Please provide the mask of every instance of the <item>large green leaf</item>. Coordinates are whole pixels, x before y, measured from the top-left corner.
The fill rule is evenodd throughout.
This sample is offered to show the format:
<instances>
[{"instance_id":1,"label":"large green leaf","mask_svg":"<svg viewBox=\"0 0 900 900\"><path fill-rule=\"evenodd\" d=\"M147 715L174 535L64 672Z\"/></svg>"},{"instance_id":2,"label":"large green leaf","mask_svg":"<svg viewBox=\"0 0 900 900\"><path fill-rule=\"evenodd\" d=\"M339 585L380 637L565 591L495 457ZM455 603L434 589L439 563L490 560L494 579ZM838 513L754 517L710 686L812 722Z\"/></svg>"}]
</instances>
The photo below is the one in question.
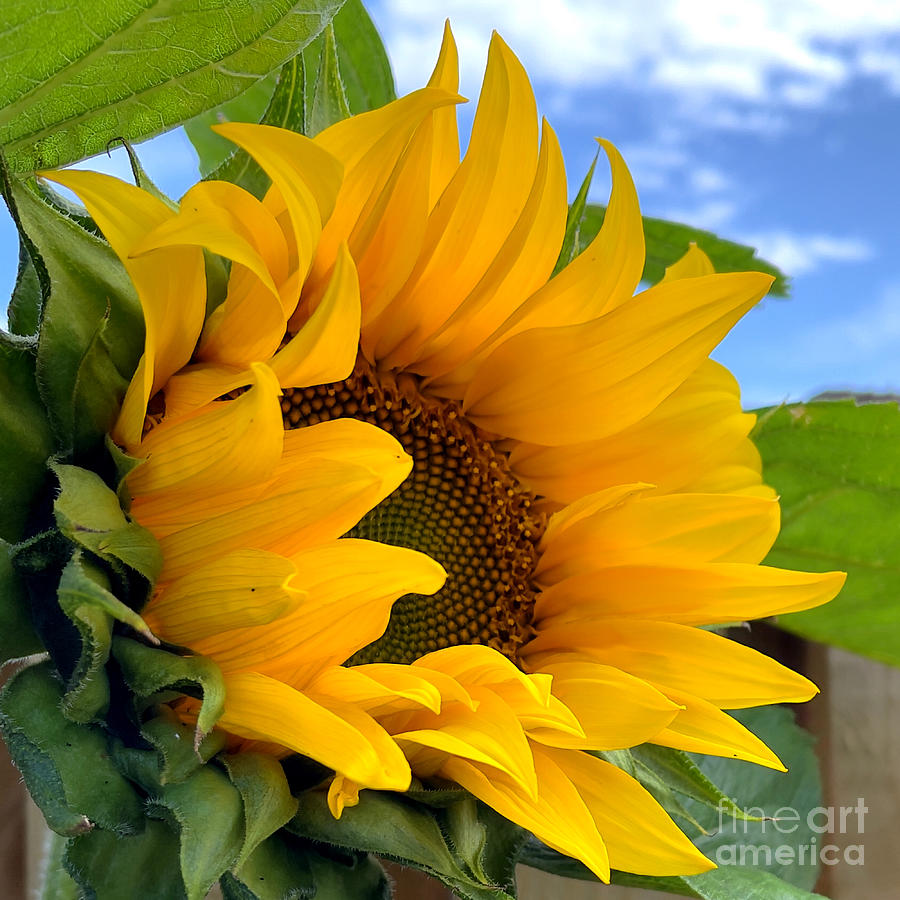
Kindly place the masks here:
<instances>
[{"instance_id":1,"label":"large green leaf","mask_svg":"<svg viewBox=\"0 0 900 900\"><path fill-rule=\"evenodd\" d=\"M642 279L652 284L659 282L665 273L665 268L682 257L692 242L697 244L710 258L717 272L744 271L756 271L770 273L776 279L769 292L775 296L785 296L788 292L788 282L786 276L774 265L758 257L754 248L720 238L711 232L695 228L687 225L645 216L643 220L646 245L646 259ZM584 209L584 214L578 226L578 249L582 249L592 240L602 225L606 210L604 206L589 203Z\"/></svg>"},{"instance_id":2,"label":"large green leaf","mask_svg":"<svg viewBox=\"0 0 900 900\"><path fill-rule=\"evenodd\" d=\"M838 598L819 608L778 617L778 624L789 631L900 666L900 555L897 537L900 531L900 413L897 403L857 405L852 401L814 402L776 408L762 413L754 436L763 458L765 480L781 494L782 530L766 564L812 571L846 570L848 579Z\"/></svg>"},{"instance_id":3,"label":"large green leaf","mask_svg":"<svg viewBox=\"0 0 900 900\"><path fill-rule=\"evenodd\" d=\"M199 0L86 0L61 7L52 0L21 0L0 5L0 66L6 75L0 87L0 138L14 170L22 172L63 165L102 151L109 141L120 136L135 142L157 134L235 96L300 51L324 27L340 6L340 0L270 0L264 3L249 3L244 0L220 0L213 4Z\"/></svg>"},{"instance_id":4,"label":"large green leaf","mask_svg":"<svg viewBox=\"0 0 900 900\"><path fill-rule=\"evenodd\" d=\"M0 665L11 659L21 658L42 651L43 647L34 628L29 610L30 604L27 590L21 576L13 568L11 556L11 546L0 538Z\"/></svg>"},{"instance_id":5,"label":"large green leaf","mask_svg":"<svg viewBox=\"0 0 900 900\"><path fill-rule=\"evenodd\" d=\"M210 125L223 120L258 122L311 135L347 114L358 114L383 105L395 99L394 79L383 43L360 0L347 0L324 32L281 69L273 91L268 79L264 89L246 93L231 103L205 113L188 123L186 130L199 155L203 176L237 183L261 198L270 181L249 156L209 130Z\"/></svg>"}]
</instances>

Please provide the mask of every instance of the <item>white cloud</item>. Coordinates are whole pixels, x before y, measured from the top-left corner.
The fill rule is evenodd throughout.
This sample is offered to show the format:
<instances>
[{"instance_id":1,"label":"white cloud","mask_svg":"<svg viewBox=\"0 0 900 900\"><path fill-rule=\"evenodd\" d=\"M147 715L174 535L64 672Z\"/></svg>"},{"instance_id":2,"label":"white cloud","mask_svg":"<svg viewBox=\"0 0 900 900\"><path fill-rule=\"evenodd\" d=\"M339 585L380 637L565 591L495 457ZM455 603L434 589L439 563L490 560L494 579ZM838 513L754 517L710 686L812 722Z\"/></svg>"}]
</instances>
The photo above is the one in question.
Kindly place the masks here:
<instances>
[{"instance_id":1,"label":"white cloud","mask_svg":"<svg viewBox=\"0 0 900 900\"><path fill-rule=\"evenodd\" d=\"M687 224L697 228L713 231L718 231L733 221L738 210L738 206L733 200L726 198L717 198L703 201L694 207L668 208L661 214L663 218Z\"/></svg>"},{"instance_id":2,"label":"white cloud","mask_svg":"<svg viewBox=\"0 0 900 900\"><path fill-rule=\"evenodd\" d=\"M385 32L402 89L421 86L435 56L422 48L437 47L444 16L449 16L459 43L464 73L480 72L490 29L497 28L524 61L533 78L567 87L594 87L608 82L631 88L645 85L676 94L690 92L694 103L713 111L724 99L762 108L824 104L835 90L860 74L879 79L890 89L900 91L900 4L879 0L743 0L643 0L625 5L618 0L558 0L550 4L536 0L407 0L380 0L374 7L376 19ZM464 88L471 93L478 87L471 82Z\"/></svg>"},{"instance_id":3,"label":"white cloud","mask_svg":"<svg viewBox=\"0 0 900 900\"><path fill-rule=\"evenodd\" d=\"M792 277L814 271L829 263L848 263L865 261L874 257L874 250L867 242L855 237L841 237L823 234L799 234L781 230L744 236L739 239L756 248L761 257L770 261Z\"/></svg>"}]
</instances>

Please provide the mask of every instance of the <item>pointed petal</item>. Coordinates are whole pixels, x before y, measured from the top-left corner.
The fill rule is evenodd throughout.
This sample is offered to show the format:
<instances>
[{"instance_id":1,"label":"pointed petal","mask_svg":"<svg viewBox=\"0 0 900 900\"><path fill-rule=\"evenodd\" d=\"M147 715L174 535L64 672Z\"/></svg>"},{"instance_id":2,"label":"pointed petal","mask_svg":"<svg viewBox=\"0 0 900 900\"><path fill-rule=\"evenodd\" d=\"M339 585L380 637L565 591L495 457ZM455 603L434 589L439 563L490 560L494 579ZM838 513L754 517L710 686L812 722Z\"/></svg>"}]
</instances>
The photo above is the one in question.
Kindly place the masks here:
<instances>
[{"instance_id":1,"label":"pointed petal","mask_svg":"<svg viewBox=\"0 0 900 900\"><path fill-rule=\"evenodd\" d=\"M330 666L322 669L307 685L306 690L311 696L322 695L356 705L369 714L378 715L386 712L406 709L425 708L434 713L440 712L441 703L440 692L428 681L418 676L409 666L384 664L354 667Z\"/></svg>"},{"instance_id":2,"label":"pointed petal","mask_svg":"<svg viewBox=\"0 0 900 900\"><path fill-rule=\"evenodd\" d=\"M541 662L537 670L553 677L553 694L570 709L583 729L583 737L571 736L547 729L529 730L529 737L543 744L555 747L596 750L624 749L649 740L675 718L678 707L647 682L614 668L575 654L560 653Z\"/></svg>"},{"instance_id":3,"label":"pointed petal","mask_svg":"<svg viewBox=\"0 0 900 900\"><path fill-rule=\"evenodd\" d=\"M534 98L525 70L496 32L492 38L485 77L466 155L429 218L418 267L392 307L393 314L375 351L375 358L394 368L414 359L421 342L441 326L483 276L512 229L526 202L538 159L537 116Z\"/></svg>"},{"instance_id":4,"label":"pointed petal","mask_svg":"<svg viewBox=\"0 0 900 900\"><path fill-rule=\"evenodd\" d=\"M252 380L250 368L232 366L210 363L198 363L186 367L170 379L165 388L166 415L175 418L180 418L237 389L248 386Z\"/></svg>"},{"instance_id":5,"label":"pointed petal","mask_svg":"<svg viewBox=\"0 0 900 900\"><path fill-rule=\"evenodd\" d=\"M225 668L249 668L266 673L302 688L322 669L345 662L355 652L380 637L386 628L393 603L407 593L431 594L441 588L446 576L442 568L427 556L414 551L368 541L342 538L296 554L291 558L299 571L292 585L306 592L307 600L289 616L260 629L248 629L196 644L195 649L215 659Z\"/></svg>"},{"instance_id":6,"label":"pointed petal","mask_svg":"<svg viewBox=\"0 0 900 900\"><path fill-rule=\"evenodd\" d=\"M476 686L469 689L469 693L479 704L477 713L460 703L444 706L439 715L422 711L412 715L401 732L391 729L394 739L404 747L409 745L426 747L448 755L470 760L491 767L513 779L522 791L532 797L537 796L537 783L531 751L523 730L514 713L500 697L488 689Z\"/></svg>"},{"instance_id":7,"label":"pointed petal","mask_svg":"<svg viewBox=\"0 0 900 900\"><path fill-rule=\"evenodd\" d=\"M340 245L348 240L367 204L374 203L388 180L409 140L423 122L429 121L435 110L458 103L463 99L440 88L428 87L412 93L381 108L346 119L331 126L316 136L315 142L343 164L344 174L334 211L323 230L315 260L304 288L304 296L315 298L321 295Z\"/></svg>"},{"instance_id":8,"label":"pointed petal","mask_svg":"<svg viewBox=\"0 0 900 900\"><path fill-rule=\"evenodd\" d=\"M546 749L545 753L552 759L572 782L591 813L608 851L610 866L621 871L653 876L696 874L716 867L703 855L680 830L648 791L629 775L612 764L587 754Z\"/></svg>"},{"instance_id":9,"label":"pointed petal","mask_svg":"<svg viewBox=\"0 0 900 900\"><path fill-rule=\"evenodd\" d=\"M451 758L441 768L442 775L456 782L508 819L524 827L553 849L580 860L607 884L610 876L608 856L603 841L585 804L572 782L542 748L534 747L534 754L539 783L539 795L537 800L528 797L510 780L492 773L488 776L481 767L461 759Z\"/></svg>"},{"instance_id":10,"label":"pointed petal","mask_svg":"<svg viewBox=\"0 0 900 900\"><path fill-rule=\"evenodd\" d=\"M714 492L695 487L694 482L741 458L744 452L737 447L745 440L757 417L742 412L737 384L725 367L707 359L679 388L646 417L627 428L602 440L552 447L519 443L511 453L510 464L516 475L536 492L562 503L570 503L585 494L615 485L643 481L656 485L658 493L689 489L695 492ZM744 479L760 483L759 469L754 473L748 469Z\"/></svg>"},{"instance_id":11,"label":"pointed petal","mask_svg":"<svg viewBox=\"0 0 900 900\"><path fill-rule=\"evenodd\" d=\"M773 279L757 273L732 273L660 284L594 321L565 327L537 328L519 334L497 347L479 368L465 396L464 409L473 422L491 432L549 446L601 439L641 420L684 382L741 316L762 297Z\"/></svg>"},{"instance_id":12,"label":"pointed petal","mask_svg":"<svg viewBox=\"0 0 900 900\"><path fill-rule=\"evenodd\" d=\"M272 189L278 192L288 212L291 225L296 261L294 267L302 276L308 271L317 248L323 224L331 214L341 183L342 165L319 144L295 132L270 126L230 122L212 126L214 130L249 153L272 180Z\"/></svg>"},{"instance_id":13,"label":"pointed petal","mask_svg":"<svg viewBox=\"0 0 900 900\"><path fill-rule=\"evenodd\" d=\"M565 579L549 587L539 595L535 608L535 621L543 627L605 616L655 619L687 625L701 625L743 621L812 608L830 600L838 593L845 580L844 573L806 573L754 565L715 563L690 566L664 565L612 566L586 574Z\"/></svg>"},{"instance_id":14,"label":"pointed petal","mask_svg":"<svg viewBox=\"0 0 900 900\"><path fill-rule=\"evenodd\" d=\"M153 625L164 640L177 645L190 646L197 640L234 629L267 624L294 611L307 596L291 584L296 572L296 566L286 558L264 551L243 548L198 568L166 586L150 603L144 611L145 619Z\"/></svg>"},{"instance_id":15,"label":"pointed petal","mask_svg":"<svg viewBox=\"0 0 900 900\"><path fill-rule=\"evenodd\" d=\"M765 556L777 536L780 518L778 504L773 500L724 494L673 494L656 496L639 496L613 507L598 510L565 528L547 529L541 547L542 555L535 572L538 583L546 587L569 576L593 572L611 565L674 565L715 562L757 563ZM616 489L610 489L591 496L600 497Z\"/></svg>"},{"instance_id":16,"label":"pointed petal","mask_svg":"<svg viewBox=\"0 0 900 900\"><path fill-rule=\"evenodd\" d=\"M360 321L359 286L355 267L345 244L339 250L332 276L321 302L304 325L273 358L271 365L283 387L304 387L343 380L352 372L358 352Z\"/></svg>"},{"instance_id":17,"label":"pointed petal","mask_svg":"<svg viewBox=\"0 0 900 900\"><path fill-rule=\"evenodd\" d=\"M553 270L565 230L567 209L565 171L560 148L554 132L544 120L543 135L534 183L521 215L484 275L447 321L423 346L411 368L419 374L431 376L446 372L469 359L488 336L531 294L547 280Z\"/></svg>"},{"instance_id":18,"label":"pointed petal","mask_svg":"<svg viewBox=\"0 0 900 900\"><path fill-rule=\"evenodd\" d=\"M113 431L113 439L130 450L140 441L147 401L175 372L189 361L202 328L206 302L205 271L201 249L194 247L165 248L138 258L131 258L132 251L148 233L176 215L164 203L143 190L108 176L84 171L68 170L64 172L46 173L45 177L67 187L79 196L123 264L136 289L144 314L146 328L145 351L137 373L128 389L118 421Z\"/></svg>"},{"instance_id":19,"label":"pointed petal","mask_svg":"<svg viewBox=\"0 0 900 900\"><path fill-rule=\"evenodd\" d=\"M699 248L695 242L690 242L689 248L681 258L671 265L667 267L662 282L668 282L684 278L697 277L714 274L715 270L711 261L704 251Z\"/></svg>"},{"instance_id":20,"label":"pointed petal","mask_svg":"<svg viewBox=\"0 0 900 900\"><path fill-rule=\"evenodd\" d=\"M819 691L809 680L756 651L708 631L676 624L611 617L547 627L524 650L536 670L542 669L542 655L549 652L571 651L588 654L599 662L612 666L659 686L668 695L669 688L701 697L720 707L733 709L780 702L805 702Z\"/></svg>"},{"instance_id":21,"label":"pointed petal","mask_svg":"<svg viewBox=\"0 0 900 900\"><path fill-rule=\"evenodd\" d=\"M276 743L315 760L362 785L385 790L407 790L410 780L409 768L393 741L365 714L349 705L326 708L285 684L257 673L225 674L226 710L217 725L232 733L250 739Z\"/></svg>"},{"instance_id":22,"label":"pointed petal","mask_svg":"<svg viewBox=\"0 0 900 900\"><path fill-rule=\"evenodd\" d=\"M219 490L224 483L233 488L265 480L272 475L282 454L284 438L280 402L281 391L272 370L260 364L254 364L252 370L253 385L236 399L211 404L194 414L182 419L167 418L149 432L136 451L145 461L130 473L127 480L129 490L134 497L179 487L188 491Z\"/></svg>"},{"instance_id":23,"label":"pointed petal","mask_svg":"<svg viewBox=\"0 0 900 900\"><path fill-rule=\"evenodd\" d=\"M683 707L671 724L652 739L652 743L659 745L687 751L743 760L784 772L786 768L770 748L737 721L713 704L690 693L662 687L668 697Z\"/></svg>"},{"instance_id":24,"label":"pointed petal","mask_svg":"<svg viewBox=\"0 0 900 900\"><path fill-rule=\"evenodd\" d=\"M433 113L434 152L431 164L430 191L428 210L432 209L448 184L459 165L460 153L456 106L446 106L438 109ZM428 87L440 88L457 95L459 88L458 57L457 47L450 26L449 20L445 20L442 43L438 59L428 83Z\"/></svg>"}]
</instances>

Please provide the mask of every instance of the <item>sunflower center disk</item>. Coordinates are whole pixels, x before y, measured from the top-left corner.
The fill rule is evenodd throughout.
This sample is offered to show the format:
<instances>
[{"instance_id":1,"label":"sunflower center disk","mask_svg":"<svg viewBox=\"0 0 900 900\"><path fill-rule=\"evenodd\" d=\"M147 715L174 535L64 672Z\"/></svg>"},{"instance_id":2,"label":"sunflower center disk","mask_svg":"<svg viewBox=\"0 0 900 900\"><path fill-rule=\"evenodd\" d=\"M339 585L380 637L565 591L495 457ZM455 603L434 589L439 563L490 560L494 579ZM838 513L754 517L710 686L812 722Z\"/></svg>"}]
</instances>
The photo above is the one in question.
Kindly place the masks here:
<instances>
[{"instance_id":1,"label":"sunflower center disk","mask_svg":"<svg viewBox=\"0 0 900 900\"><path fill-rule=\"evenodd\" d=\"M363 518L348 535L422 551L441 563L449 574L444 588L435 596L408 594L395 603L385 635L353 656L354 664L377 662L409 663L428 652L457 644L486 644L515 660L518 649L534 635L531 624L535 593L531 579L537 560L536 545L544 528L542 518L532 510L535 496L520 486L508 469L505 454L495 449L460 413L457 405L420 395L415 378L405 375L398 381L361 363L346 381L321 386L286 390L282 402L285 427L290 429L348 416L376 425L392 434L414 460L412 473L396 491Z\"/></svg>"}]
</instances>

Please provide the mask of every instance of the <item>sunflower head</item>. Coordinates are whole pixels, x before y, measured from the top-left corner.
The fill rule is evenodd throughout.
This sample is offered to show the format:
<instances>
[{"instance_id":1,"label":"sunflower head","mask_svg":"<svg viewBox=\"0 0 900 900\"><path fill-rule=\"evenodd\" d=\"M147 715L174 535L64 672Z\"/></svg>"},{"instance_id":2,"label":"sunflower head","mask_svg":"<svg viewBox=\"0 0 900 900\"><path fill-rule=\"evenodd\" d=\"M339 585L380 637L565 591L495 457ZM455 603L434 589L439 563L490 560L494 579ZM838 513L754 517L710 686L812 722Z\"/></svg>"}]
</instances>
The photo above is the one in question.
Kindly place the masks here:
<instances>
[{"instance_id":1,"label":"sunflower head","mask_svg":"<svg viewBox=\"0 0 900 900\"><path fill-rule=\"evenodd\" d=\"M594 240L555 274L566 228L566 184L559 144L546 121L539 125L528 77L504 41L494 35L468 149L458 155L456 48L449 29L429 85L382 108L337 123L312 139L279 128L229 123L215 129L255 159L272 183L261 200L234 183L202 181L173 208L139 187L86 171L44 174L78 193L123 268L144 313L144 348L110 432L120 478L59 466L55 517L65 544L36 533L42 552L56 552L58 604L91 651L68 666L63 701L112 734L114 767L124 791L171 812L187 835L193 798L215 791L224 850L199 878L197 892L230 868L240 881L293 846L283 832L365 849L359 829L402 792L451 787L456 814L416 805L417 822L459 822L474 809L490 809L608 881L611 868L649 875L692 874L711 867L639 781L601 756L646 743L783 767L771 750L724 711L812 697L815 686L777 663L705 627L814 606L836 594L843 576L799 573L759 566L778 532L778 503L763 481L735 380L708 355L735 322L765 294L771 278L753 272L718 274L696 246L670 268L662 282L639 292L645 249L637 194L615 146L602 140L614 183L603 226ZM451 842L441 874L450 885L493 882ZM227 291L218 305L207 297L205 257L227 261ZM137 700L126 716L107 701L85 703L99 678Z\"/></svg>"}]
</instances>

